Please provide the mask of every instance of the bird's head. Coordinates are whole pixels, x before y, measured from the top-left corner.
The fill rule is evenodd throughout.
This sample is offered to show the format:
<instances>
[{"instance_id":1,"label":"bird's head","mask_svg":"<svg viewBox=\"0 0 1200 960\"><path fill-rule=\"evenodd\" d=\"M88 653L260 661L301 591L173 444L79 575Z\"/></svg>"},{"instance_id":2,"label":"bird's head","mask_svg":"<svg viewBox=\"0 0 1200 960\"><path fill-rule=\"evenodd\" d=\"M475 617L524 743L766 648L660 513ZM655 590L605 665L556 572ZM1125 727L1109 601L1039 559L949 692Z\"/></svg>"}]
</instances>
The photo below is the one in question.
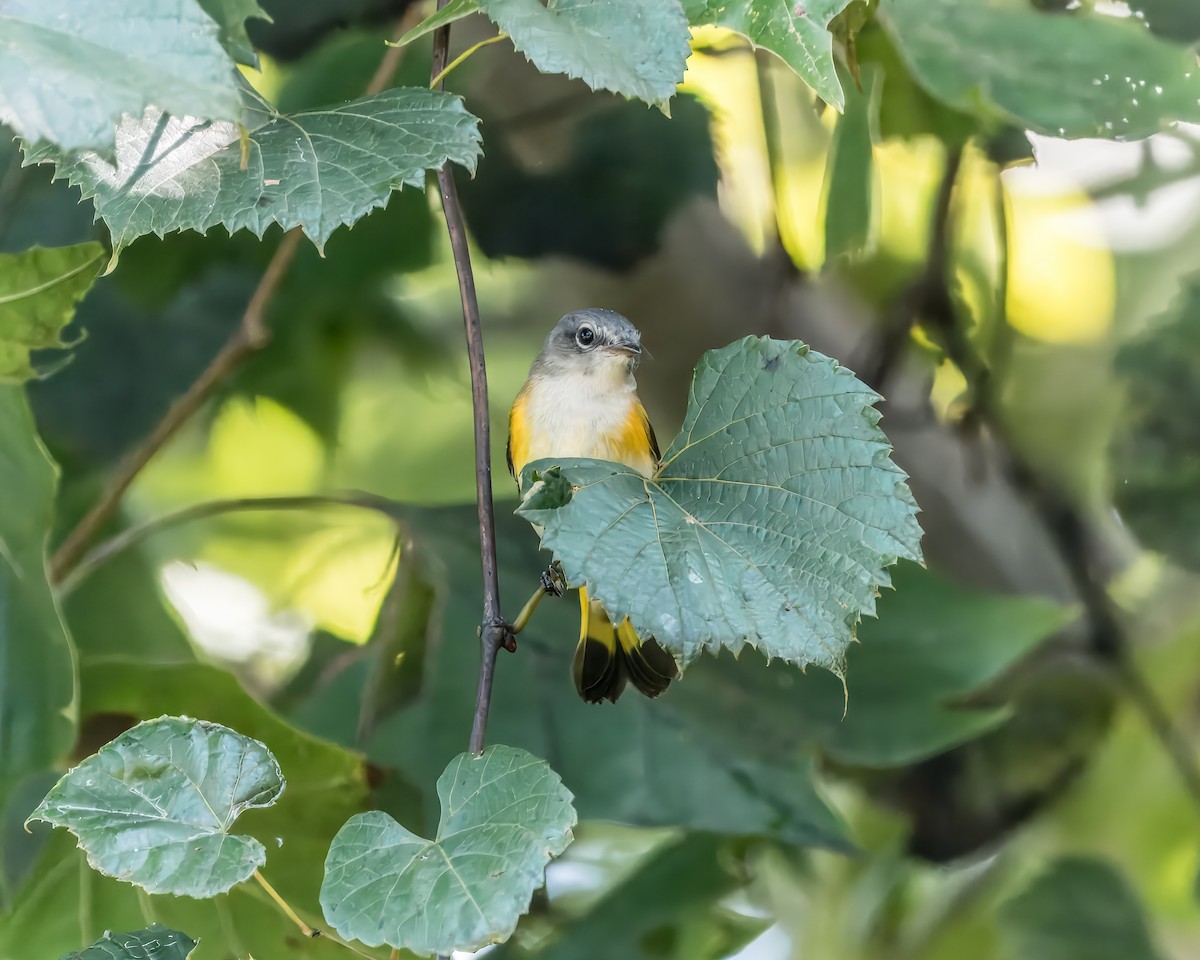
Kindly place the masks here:
<instances>
[{"instance_id":1,"label":"bird's head","mask_svg":"<svg viewBox=\"0 0 1200 960\"><path fill-rule=\"evenodd\" d=\"M613 311L599 308L586 308L566 315L560 319L547 337L537 363L544 373L567 372L604 376L627 376L635 370L642 353L640 332L627 318Z\"/></svg>"}]
</instances>

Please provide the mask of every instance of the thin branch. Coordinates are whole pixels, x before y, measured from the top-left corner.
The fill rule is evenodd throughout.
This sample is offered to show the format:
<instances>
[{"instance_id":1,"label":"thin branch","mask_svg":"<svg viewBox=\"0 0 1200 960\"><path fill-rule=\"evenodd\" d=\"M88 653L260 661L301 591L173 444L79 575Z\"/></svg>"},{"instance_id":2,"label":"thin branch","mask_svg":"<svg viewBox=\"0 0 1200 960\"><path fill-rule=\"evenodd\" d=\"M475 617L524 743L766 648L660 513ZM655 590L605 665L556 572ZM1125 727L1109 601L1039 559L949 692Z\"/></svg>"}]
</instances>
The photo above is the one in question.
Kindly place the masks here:
<instances>
[{"instance_id":1,"label":"thin branch","mask_svg":"<svg viewBox=\"0 0 1200 960\"><path fill-rule=\"evenodd\" d=\"M77 563L88 546L117 511L122 498L142 470L208 400L216 388L271 341L271 333L265 322L265 315L292 263L303 239L302 230L295 228L287 233L276 249L243 314L237 329L187 391L173 402L160 422L119 464L97 500L54 552L49 564L50 582L61 582ZM368 96L377 94L387 87L403 59L405 47L388 48L365 91ZM418 15L419 4L411 4L398 25L397 36L405 32Z\"/></svg>"},{"instance_id":2,"label":"thin branch","mask_svg":"<svg viewBox=\"0 0 1200 960\"><path fill-rule=\"evenodd\" d=\"M172 403L167 412L147 437L122 460L98 499L52 555L49 571L51 582L60 582L76 564L88 545L116 512L123 496L146 465L176 434L179 430L209 399L215 388L269 342L270 334L264 322L264 314L286 273L303 239L303 233L297 228L286 235L276 250L248 304L237 329L186 392Z\"/></svg>"},{"instance_id":3,"label":"thin branch","mask_svg":"<svg viewBox=\"0 0 1200 960\"><path fill-rule=\"evenodd\" d=\"M257 511L298 510L331 507L364 509L381 513L394 520L398 503L383 497L361 492L341 494L233 498L207 501L177 510L137 524L102 542L82 557L59 586L58 595L64 598L97 569L120 554L163 530L194 521L228 513Z\"/></svg>"},{"instance_id":4,"label":"thin branch","mask_svg":"<svg viewBox=\"0 0 1200 960\"><path fill-rule=\"evenodd\" d=\"M515 642L501 613L492 493L490 427L485 355L478 305L464 221L451 169L448 162L438 172L437 176L458 279L470 365L474 421L476 486L484 592L481 630L481 662L469 750L478 755L484 748L497 653L501 646L514 651ZM450 24L434 32L430 85L436 88L449 60ZM438 0L439 11L448 0Z\"/></svg>"}]
</instances>

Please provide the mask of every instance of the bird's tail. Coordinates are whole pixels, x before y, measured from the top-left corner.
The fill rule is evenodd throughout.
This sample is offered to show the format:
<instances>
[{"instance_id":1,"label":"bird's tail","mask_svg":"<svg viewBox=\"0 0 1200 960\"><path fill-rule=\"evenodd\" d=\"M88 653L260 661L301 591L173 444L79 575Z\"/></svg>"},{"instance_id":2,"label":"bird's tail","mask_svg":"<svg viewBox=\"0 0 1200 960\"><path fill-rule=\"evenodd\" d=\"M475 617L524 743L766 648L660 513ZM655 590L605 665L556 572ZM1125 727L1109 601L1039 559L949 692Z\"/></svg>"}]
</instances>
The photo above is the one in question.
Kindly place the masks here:
<instances>
[{"instance_id":1,"label":"bird's tail","mask_svg":"<svg viewBox=\"0 0 1200 960\"><path fill-rule=\"evenodd\" d=\"M594 703L606 699L614 703L628 681L646 697L657 697L680 675L675 661L651 636L641 640L627 618L615 628L599 601L589 599L585 588L579 590L581 609L581 631L573 665L573 675L578 692L585 701Z\"/></svg>"}]
</instances>

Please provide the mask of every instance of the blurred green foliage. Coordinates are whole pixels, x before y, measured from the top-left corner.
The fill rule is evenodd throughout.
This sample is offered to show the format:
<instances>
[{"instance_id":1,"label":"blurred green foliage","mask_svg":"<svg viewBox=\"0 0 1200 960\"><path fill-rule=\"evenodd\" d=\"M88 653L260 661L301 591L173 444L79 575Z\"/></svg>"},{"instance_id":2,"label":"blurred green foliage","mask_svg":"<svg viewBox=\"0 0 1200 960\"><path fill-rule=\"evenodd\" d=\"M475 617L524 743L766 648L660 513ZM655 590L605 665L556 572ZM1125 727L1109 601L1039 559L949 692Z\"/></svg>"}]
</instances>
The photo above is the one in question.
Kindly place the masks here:
<instances>
[{"instance_id":1,"label":"blurred green foliage","mask_svg":"<svg viewBox=\"0 0 1200 960\"><path fill-rule=\"evenodd\" d=\"M1127 645L1194 765L1196 668L1196 260L1200 247L1196 5L1188 0L1138 0L1122 18L1107 4L996 0L851 4L823 3L689 3L694 49L671 116L532 67L506 43L481 48L447 80L481 122L485 154L474 178L459 171L487 337L504 606L511 616L549 560L515 508L503 461L504 415L547 328L566 310L599 303L630 315L649 349L639 384L662 437L683 418L691 369L703 351L749 334L803 339L861 373L883 368L884 427L921 503L929 570L903 564L847 658L846 681L746 655L699 659L661 700L588 707L571 690L568 662L579 624L573 598L546 600L513 655L501 653L488 739L544 757L574 796L582 825L500 957L885 960L1189 958L1199 952L1197 799L1094 645L1092 606L1065 570L1079 557L1118 609ZM436 778L466 744L475 693L480 592L470 404L457 287L435 196L378 185L388 204L298 255L265 312L274 340L236 372L139 478L101 540L171 509L216 499L363 489L399 500L398 521L350 509L221 514L162 530L52 592L41 562L99 495L105 481L234 332L282 235L175 232L137 239L79 301L63 352L31 355L34 371L70 361L53 375L0 393L0 960L41 960L87 949L108 930L140 931L159 921L199 941L196 960L347 956L332 939L306 939L259 888L244 884L209 902L151 896L92 871L68 834L21 826L58 775L139 721L170 713L219 722L269 745L289 783L275 808L246 812L236 826L267 846L266 875L308 924L323 926L318 889L335 833L354 814L379 809L419 836L437 830ZM258 93L288 115L359 98L410 4L404 0L263 0L264 21L251 2L206 0L214 29ZM78 192L4 142L0 149L0 349L17 340L5 296L15 259L111 238ZM1036 505L1049 488L1085 526L1079 556L1063 556L1061 534ZM395 83L421 87L430 74L427 39L404 47ZM477 14L454 24L454 55L495 33ZM963 146L944 224L933 215L948 154ZM783 49L779 24L799 16L806 43Z\"/></svg>"}]
</instances>

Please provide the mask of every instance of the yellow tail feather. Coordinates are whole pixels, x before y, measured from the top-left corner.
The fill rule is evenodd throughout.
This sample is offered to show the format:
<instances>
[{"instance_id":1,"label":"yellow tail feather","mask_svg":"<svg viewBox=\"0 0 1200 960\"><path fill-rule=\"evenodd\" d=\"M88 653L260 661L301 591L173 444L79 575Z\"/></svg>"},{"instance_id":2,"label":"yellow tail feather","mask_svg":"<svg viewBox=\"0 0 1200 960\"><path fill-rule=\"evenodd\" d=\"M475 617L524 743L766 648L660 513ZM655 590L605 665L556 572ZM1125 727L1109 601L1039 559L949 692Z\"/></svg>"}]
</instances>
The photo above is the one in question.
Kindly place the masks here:
<instances>
[{"instance_id":1,"label":"yellow tail feather","mask_svg":"<svg viewBox=\"0 0 1200 960\"><path fill-rule=\"evenodd\" d=\"M677 666L671 656L651 637L641 640L627 618L615 630L600 602L588 598L585 588L579 590L581 613L580 637L573 664L574 681L580 695L586 702L616 701L628 681L646 697L657 697L679 675Z\"/></svg>"}]
</instances>

